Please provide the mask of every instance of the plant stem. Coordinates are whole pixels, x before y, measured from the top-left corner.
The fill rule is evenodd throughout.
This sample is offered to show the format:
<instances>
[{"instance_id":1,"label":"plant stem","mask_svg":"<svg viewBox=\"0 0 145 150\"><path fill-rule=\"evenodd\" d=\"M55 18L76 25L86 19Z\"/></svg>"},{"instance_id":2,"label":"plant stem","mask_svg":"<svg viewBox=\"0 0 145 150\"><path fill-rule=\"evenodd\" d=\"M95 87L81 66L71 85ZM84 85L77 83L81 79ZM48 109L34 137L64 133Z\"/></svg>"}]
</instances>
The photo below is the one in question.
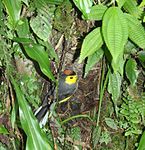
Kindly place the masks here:
<instances>
[{"instance_id":1,"label":"plant stem","mask_svg":"<svg viewBox=\"0 0 145 150\"><path fill-rule=\"evenodd\" d=\"M104 76L104 66L103 68L102 74L101 85L100 98L99 106L97 120L97 126L99 126L100 115L101 107L103 99L104 92L108 81L110 72L110 67L107 73L106 78L104 82L104 86L103 84Z\"/></svg>"},{"instance_id":2,"label":"plant stem","mask_svg":"<svg viewBox=\"0 0 145 150\"><path fill-rule=\"evenodd\" d=\"M64 124L69 121L77 118L87 118L93 122L93 120L87 115L75 115L77 116L73 116L68 118L61 122L61 125Z\"/></svg>"}]
</instances>

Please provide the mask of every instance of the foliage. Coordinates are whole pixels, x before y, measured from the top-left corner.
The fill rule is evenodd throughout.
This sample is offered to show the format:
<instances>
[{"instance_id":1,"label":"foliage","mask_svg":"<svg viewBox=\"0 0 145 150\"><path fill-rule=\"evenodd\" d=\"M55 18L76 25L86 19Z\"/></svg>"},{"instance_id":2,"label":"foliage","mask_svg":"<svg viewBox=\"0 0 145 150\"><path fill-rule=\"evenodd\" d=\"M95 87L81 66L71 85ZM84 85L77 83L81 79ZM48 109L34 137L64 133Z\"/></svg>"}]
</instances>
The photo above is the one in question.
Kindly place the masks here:
<instances>
[{"instance_id":1,"label":"foliage","mask_svg":"<svg viewBox=\"0 0 145 150\"><path fill-rule=\"evenodd\" d=\"M102 134L100 138L100 141L98 142L103 143L103 142L107 145L110 141L111 143L111 138L109 132L108 131L104 131L103 133L102 131Z\"/></svg>"},{"instance_id":2,"label":"foliage","mask_svg":"<svg viewBox=\"0 0 145 150\"><path fill-rule=\"evenodd\" d=\"M126 145L130 143L135 147L136 142L139 150L145 149L144 134L145 101L143 88L144 81L139 81L144 79L145 57L145 32L143 24L145 21L144 11L145 1L143 0L140 3L136 0L106 0L102 1L88 0L48 0L31 1L29 0L1 0L0 5L0 85L0 114L9 114L11 128L4 124L0 126L0 132L10 140L11 138L9 149L19 149L20 143L27 149L61 149L83 149L84 143L81 137L81 127L70 127L70 130L67 130L67 125L72 121L76 119L85 119L91 122L91 139L90 143L94 149L99 145L109 145L113 140L112 132L123 132L123 136L127 137L133 137L135 142L129 142ZM99 105L98 112L94 108L94 114L81 114L61 120L56 111L56 103L53 103L50 109L50 113L48 127L41 129L36 119L33 114L32 109L36 109L40 102L41 90L39 78L44 77L47 81L57 85L57 81L54 72L59 71L61 64L61 52L52 47L56 44L52 39L54 38L52 33L55 32L65 36L67 41L71 40L71 30L75 22L78 18L82 21L93 24L91 28L88 27L86 32L79 36L75 42L81 38L82 42L78 63L84 63L85 65L82 71L85 77L89 76L90 70L94 69L95 64L100 63L101 77L99 84ZM109 107L106 113L103 107L106 90L110 95L106 99L111 99L112 103ZM54 134L51 129L50 124L52 122L57 130L58 139L56 139ZM0 149L6 149L5 146L0 144ZM27 64L21 64L21 60ZM105 113L104 117L101 112ZM26 67L28 70L22 69ZM20 139L19 134L22 136ZM140 141L137 140L141 137ZM80 12L82 16L79 16Z\"/></svg>"},{"instance_id":3,"label":"foliage","mask_svg":"<svg viewBox=\"0 0 145 150\"><path fill-rule=\"evenodd\" d=\"M138 150L143 150L144 148L144 143L145 137L145 133L143 133L143 134L140 141L139 145Z\"/></svg>"},{"instance_id":4,"label":"foliage","mask_svg":"<svg viewBox=\"0 0 145 150\"><path fill-rule=\"evenodd\" d=\"M122 84L125 80L129 81L128 86L130 85L133 88L137 87L136 83L137 83L139 75L138 64L135 59L135 53L142 54L141 58L138 54L137 59L141 60L143 58L144 60L142 48L144 50L145 36L145 31L143 26L141 22L141 17L143 14L143 10L138 5L137 1L133 1L129 0L127 1L123 1L117 0L117 6L114 0L112 2L114 6L110 6L110 4L96 4L92 5L91 0L84 3L81 1L74 1L74 2L78 8L82 13L83 17L81 18L88 20L102 21L102 24L99 28L98 26L91 32L86 36L83 42L81 49L80 58L80 62L88 57L87 62L88 60L86 67L90 69L94 66L90 63L90 52L92 58L95 57L97 51L101 48L104 52L106 58L106 64L108 64L109 71L112 70L109 74L108 92L112 95L112 98L116 115L119 116L123 114L123 116L127 121L127 129L124 134L127 136L134 134L141 134L143 129L141 126L139 130L136 126L141 125L141 119L145 120L144 119L144 113L139 111L141 110L140 106L143 105L142 96L139 101L135 98L127 98L122 104L120 109L118 104L120 103L119 98L121 95L121 88ZM102 85L106 83L102 80L101 85L100 92L102 92ZM96 30L96 32L98 28L103 32L98 33L93 32ZM100 103L102 103L101 99L103 94L100 94ZM99 104L99 113L102 106ZM100 45L100 39L102 39L102 43ZM137 49L137 45L141 50L141 51ZM103 55L101 54L99 58L101 59ZM107 123L110 127L110 124L107 120ZM104 72L102 76L104 79ZM126 54L126 50L129 52ZM122 119L120 117L120 122ZM92 49L92 45L94 45ZM133 52L133 48L135 51ZM144 73L144 71L141 72ZM103 91L104 94L104 88Z\"/></svg>"},{"instance_id":5,"label":"foliage","mask_svg":"<svg viewBox=\"0 0 145 150\"><path fill-rule=\"evenodd\" d=\"M27 137L27 141L25 146L27 150L28 149L52 149L50 144L53 139L47 140L46 134L41 130L37 121L33 114L29 104L36 108L40 102L39 96L37 91L39 87L38 79L36 76L36 71L32 68L28 66L32 65L28 60L28 58L38 63L42 75L42 73L54 81L55 79L51 71L50 64L50 60L55 60L57 65L58 60L57 56L54 50L49 42L49 38L52 28L51 23L54 12L55 7L55 2L53 1L49 8L46 8L47 1L42 1L42 3L33 3L33 4L26 0L24 1L18 1L18 2L11 0L9 1L5 0L0 2L1 10L5 13L1 13L1 17L3 21L0 25L4 30L0 36L1 40L0 44L1 48L0 53L0 68L2 72L1 77L1 91L2 89L1 98L3 97L3 99L1 102L1 110L4 114L7 113L11 114L11 125L14 130L10 131L9 136L11 136L11 132L15 133L15 129L18 133L18 127L22 129L25 133ZM12 102L12 106L10 105L5 108L5 102L8 98L6 94L10 87L12 93L12 86L16 94L17 100ZM16 140L12 140L11 146L8 147L11 149L19 149L19 145L17 144L17 140L21 140L16 136ZM4 126L0 128L3 134L7 134L6 132L8 127L6 125L6 129ZM37 11L38 15L34 18L33 16L29 16L31 13ZM9 84L6 86L5 77ZM24 65L27 66L27 70L24 69ZM25 61L26 63L21 64L21 61ZM56 3L60 3L63 1L57 1ZM15 71L18 69L19 74ZM49 12L45 10L50 9ZM21 124L17 122L20 120ZM39 27L40 31L37 30ZM21 143L24 145L26 143ZM31 17L31 20L28 19ZM19 116L19 119L16 117Z\"/></svg>"},{"instance_id":6,"label":"foliage","mask_svg":"<svg viewBox=\"0 0 145 150\"><path fill-rule=\"evenodd\" d=\"M83 42L82 47L83 50L81 51L80 58L80 62L85 58L91 55L98 50L100 50L98 49L102 46L103 42L102 40L100 28L97 28L93 30L90 34L86 36Z\"/></svg>"},{"instance_id":7,"label":"foliage","mask_svg":"<svg viewBox=\"0 0 145 150\"><path fill-rule=\"evenodd\" d=\"M124 118L124 123L122 124L126 124L126 127L124 127L126 131L125 132L125 136L126 136L134 134L141 134L142 132L142 125L144 125L144 117L145 111L144 107L141 107L145 105L145 100L143 96L139 96L136 91L136 89L129 87L128 87L127 91L129 92L124 93L123 99L123 103L122 103L120 111L121 116L125 117ZM133 91L133 95L132 93Z\"/></svg>"},{"instance_id":8,"label":"foliage","mask_svg":"<svg viewBox=\"0 0 145 150\"><path fill-rule=\"evenodd\" d=\"M16 90L16 95L18 102L19 106L20 120L22 127L25 132L27 136L26 149L44 149L49 149L51 150L52 148L47 139L46 135L42 132L38 123L32 112L32 111L29 107L22 92L19 88L17 84L14 80L12 76L11 79L14 86L15 92Z\"/></svg>"}]
</instances>

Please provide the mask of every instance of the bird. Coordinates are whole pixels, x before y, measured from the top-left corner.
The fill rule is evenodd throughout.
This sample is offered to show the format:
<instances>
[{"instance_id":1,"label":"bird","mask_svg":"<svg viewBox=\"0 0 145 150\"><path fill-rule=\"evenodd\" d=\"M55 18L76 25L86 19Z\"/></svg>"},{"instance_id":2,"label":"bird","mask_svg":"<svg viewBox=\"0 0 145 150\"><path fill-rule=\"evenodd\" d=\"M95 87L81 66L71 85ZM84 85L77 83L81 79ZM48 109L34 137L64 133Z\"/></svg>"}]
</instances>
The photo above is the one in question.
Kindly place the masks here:
<instances>
[{"instance_id":1,"label":"bird","mask_svg":"<svg viewBox=\"0 0 145 150\"><path fill-rule=\"evenodd\" d=\"M55 102L59 104L63 103L69 100L73 94L74 94L77 89L78 85L78 78L77 73L70 69L66 69L60 73L59 76L58 81L58 85L56 84L58 86L52 86L51 88L45 96L40 107L36 110L34 114L36 118L37 118L39 122L41 127L45 125L46 124L49 112L50 106Z\"/></svg>"},{"instance_id":2,"label":"bird","mask_svg":"<svg viewBox=\"0 0 145 150\"><path fill-rule=\"evenodd\" d=\"M65 102L66 101L72 96L77 88L78 83L77 80L78 82L78 77L76 73L73 70L67 69L63 71L60 75L58 85L58 102L61 103Z\"/></svg>"}]
</instances>

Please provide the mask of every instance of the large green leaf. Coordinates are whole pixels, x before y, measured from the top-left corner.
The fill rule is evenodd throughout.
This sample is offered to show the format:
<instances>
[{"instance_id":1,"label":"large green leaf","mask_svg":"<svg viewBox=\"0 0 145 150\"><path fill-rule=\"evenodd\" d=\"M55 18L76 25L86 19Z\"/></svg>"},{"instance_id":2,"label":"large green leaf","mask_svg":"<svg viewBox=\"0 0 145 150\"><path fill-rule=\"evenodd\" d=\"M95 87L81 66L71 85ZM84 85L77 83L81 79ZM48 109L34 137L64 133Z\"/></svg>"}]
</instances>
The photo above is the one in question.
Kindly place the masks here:
<instances>
[{"instance_id":1,"label":"large green leaf","mask_svg":"<svg viewBox=\"0 0 145 150\"><path fill-rule=\"evenodd\" d=\"M48 5L44 6L42 4L41 9L36 10L38 11L38 15L30 20L30 25L35 34L41 39L45 41L48 41L49 37L50 33L51 35L52 25L51 25L53 14L54 8L50 8L47 6Z\"/></svg>"},{"instance_id":2,"label":"large green leaf","mask_svg":"<svg viewBox=\"0 0 145 150\"><path fill-rule=\"evenodd\" d=\"M145 150L145 130L142 135L141 139L139 143L139 146L137 150Z\"/></svg>"},{"instance_id":3,"label":"large green leaf","mask_svg":"<svg viewBox=\"0 0 145 150\"><path fill-rule=\"evenodd\" d=\"M90 9L93 3L92 4L92 0L84 0L86 1L82 0L73 0L73 1L80 11L83 13L84 17L87 17L87 14L90 13L91 9Z\"/></svg>"},{"instance_id":4,"label":"large green leaf","mask_svg":"<svg viewBox=\"0 0 145 150\"><path fill-rule=\"evenodd\" d=\"M20 18L21 6L21 0L3 0L3 2L6 8L6 10L9 16L8 21L9 19L9 24L13 27L11 28L15 28Z\"/></svg>"},{"instance_id":5,"label":"large green leaf","mask_svg":"<svg viewBox=\"0 0 145 150\"><path fill-rule=\"evenodd\" d=\"M120 90L121 86L122 78L119 73L111 73L113 74L110 73L109 77L108 90L111 95L112 93L112 98L115 103L116 103L116 102L120 95L121 89Z\"/></svg>"},{"instance_id":6,"label":"large green leaf","mask_svg":"<svg viewBox=\"0 0 145 150\"><path fill-rule=\"evenodd\" d=\"M110 72L109 76L108 91L112 96L112 101L113 101L116 114L118 117L118 114L117 101L121 93L121 89L122 77L121 76L118 72L114 73L116 72L112 73L112 75Z\"/></svg>"},{"instance_id":7,"label":"large green leaf","mask_svg":"<svg viewBox=\"0 0 145 150\"><path fill-rule=\"evenodd\" d=\"M99 61L103 56L104 52L103 49L99 48L101 49L99 49L93 54L89 56L88 57L87 63L85 67L85 77L88 73L93 67L98 61L99 63Z\"/></svg>"},{"instance_id":8,"label":"large green leaf","mask_svg":"<svg viewBox=\"0 0 145 150\"><path fill-rule=\"evenodd\" d=\"M47 52L43 49L45 48L37 44L28 44L30 45L26 44L28 45L24 45L25 50L29 57L33 59L38 62L39 65L42 72L49 78L54 81L55 79L51 71L50 67L50 63Z\"/></svg>"},{"instance_id":9,"label":"large green leaf","mask_svg":"<svg viewBox=\"0 0 145 150\"><path fill-rule=\"evenodd\" d=\"M137 64L135 60L133 59L129 59L126 64L125 70L126 72L127 77L129 80L132 86L133 85L134 86L137 81L138 76L139 72L137 70Z\"/></svg>"},{"instance_id":10,"label":"large green leaf","mask_svg":"<svg viewBox=\"0 0 145 150\"><path fill-rule=\"evenodd\" d=\"M37 120L36 119L33 114L31 109L28 104L20 88L16 82L13 78L12 76L11 79L11 80L15 90L17 99L18 101L19 107L20 121L23 129L27 136L26 150L52 150L52 149L46 136L42 130L41 130Z\"/></svg>"},{"instance_id":11,"label":"large green leaf","mask_svg":"<svg viewBox=\"0 0 145 150\"><path fill-rule=\"evenodd\" d=\"M110 7L106 12L103 18L103 24L102 29L105 42L112 56L112 60L114 64L116 64L118 63L118 59L121 55L123 58L124 46L126 44L128 36L128 28L126 20L123 13L120 9L121 8L115 7ZM117 65L114 65L115 68L112 69L117 70Z\"/></svg>"},{"instance_id":12,"label":"large green leaf","mask_svg":"<svg viewBox=\"0 0 145 150\"><path fill-rule=\"evenodd\" d=\"M30 32L28 22L29 21L25 18L26 19L21 19L22 23L21 24L17 26L16 31L17 29L17 33L19 37L20 38L15 37L14 39L13 37L13 40L19 43L23 43L26 44L30 43L30 44L34 42L30 39L26 37L30 37ZM38 40L39 44L44 46L48 49L46 50L48 53L49 57L53 59L55 58L55 61L58 62L58 57L54 49L50 43L48 41Z\"/></svg>"},{"instance_id":13,"label":"large green leaf","mask_svg":"<svg viewBox=\"0 0 145 150\"><path fill-rule=\"evenodd\" d=\"M80 62L87 57L91 55L95 52L102 46L103 42L102 36L101 34L100 27L99 27L95 29L86 36L83 42L81 50L80 58L79 62Z\"/></svg>"},{"instance_id":14,"label":"large green leaf","mask_svg":"<svg viewBox=\"0 0 145 150\"><path fill-rule=\"evenodd\" d=\"M91 12L87 14L87 19L90 20L102 20L104 14L107 9L108 8L104 5L94 5L96 6L92 6L90 11Z\"/></svg>"},{"instance_id":15,"label":"large green leaf","mask_svg":"<svg viewBox=\"0 0 145 150\"><path fill-rule=\"evenodd\" d=\"M128 14L124 14L126 18L128 23L129 37L132 41L140 47L143 48L145 48L145 31L143 27L139 21L140 20L138 20L134 17Z\"/></svg>"},{"instance_id":16,"label":"large green leaf","mask_svg":"<svg viewBox=\"0 0 145 150\"><path fill-rule=\"evenodd\" d=\"M140 10L138 6L137 8L137 1L135 0L126 0L126 1L123 6L124 8L125 9L132 15L136 17L137 18L139 18L141 15L141 10Z\"/></svg>"},{"instance_id":17,"label":"large green leaf","mask_svg":"<svg viewBox=\"0 0 145 150\"><path fill-rule=\"evenodd\" d=\"M116 0L119 7L121 8L127 0Z\"/></svg>"}]
</instances>

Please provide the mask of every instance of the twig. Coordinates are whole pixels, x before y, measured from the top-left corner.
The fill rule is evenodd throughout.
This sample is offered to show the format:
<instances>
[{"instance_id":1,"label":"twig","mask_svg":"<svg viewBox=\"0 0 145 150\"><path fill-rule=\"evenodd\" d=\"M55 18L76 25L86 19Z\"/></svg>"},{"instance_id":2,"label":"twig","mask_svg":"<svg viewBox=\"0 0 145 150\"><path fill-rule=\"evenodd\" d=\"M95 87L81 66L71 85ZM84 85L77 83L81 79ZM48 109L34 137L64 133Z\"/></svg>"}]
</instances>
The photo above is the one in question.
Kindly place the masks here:
<instances>
[{"instance_id":1,"label":"twig","mask_svg":"<svg viewBox=\"0 0 145 150\"><path fill-rule=\"evenodd\" d=\"M56 46L55 45L55 50L57 50L60 46L62 43L64 39L64 34L62 34Z\"/></svg>"}]
</instances>

